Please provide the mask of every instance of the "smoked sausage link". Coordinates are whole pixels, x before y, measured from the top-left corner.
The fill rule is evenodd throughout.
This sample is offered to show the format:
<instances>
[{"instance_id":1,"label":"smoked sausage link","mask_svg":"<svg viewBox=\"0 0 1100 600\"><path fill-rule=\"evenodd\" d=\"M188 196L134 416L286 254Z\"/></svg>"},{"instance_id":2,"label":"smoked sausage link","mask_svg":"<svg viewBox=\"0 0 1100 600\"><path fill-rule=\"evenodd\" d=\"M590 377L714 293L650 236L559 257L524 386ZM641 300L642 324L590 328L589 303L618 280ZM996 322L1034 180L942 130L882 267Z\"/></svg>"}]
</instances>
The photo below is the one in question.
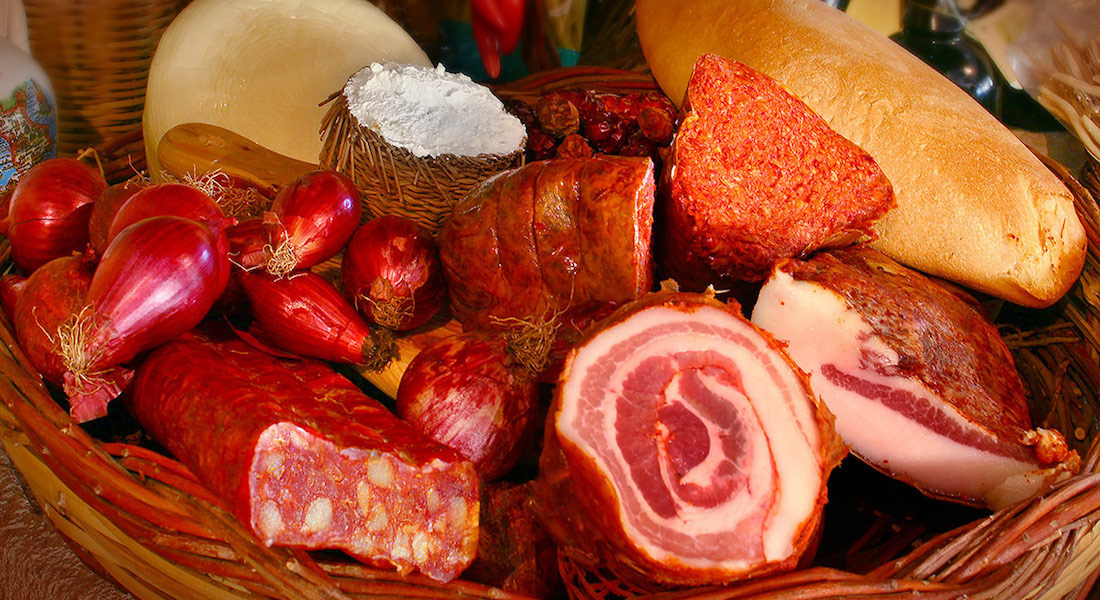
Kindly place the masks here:
<instances>
[{"instance_id":1,"label":"smoked sausage link","mask_svg":"<svg viewBox=\"0 0 1100 600\"><path fill-rule=\"evenodd\" d=\"M241 342L187 339L169 343L155 350L139 368L132 386L131 410L148 432L194 472L264 544L312 549L341 549L365 563L394 566L401 572L416 570L443 583L456 577L473 561L478 543L478 480L472 464L451 450L422 436L325 364L312 361L285 361L258 351Z\"/></svg>"}]
</instances>

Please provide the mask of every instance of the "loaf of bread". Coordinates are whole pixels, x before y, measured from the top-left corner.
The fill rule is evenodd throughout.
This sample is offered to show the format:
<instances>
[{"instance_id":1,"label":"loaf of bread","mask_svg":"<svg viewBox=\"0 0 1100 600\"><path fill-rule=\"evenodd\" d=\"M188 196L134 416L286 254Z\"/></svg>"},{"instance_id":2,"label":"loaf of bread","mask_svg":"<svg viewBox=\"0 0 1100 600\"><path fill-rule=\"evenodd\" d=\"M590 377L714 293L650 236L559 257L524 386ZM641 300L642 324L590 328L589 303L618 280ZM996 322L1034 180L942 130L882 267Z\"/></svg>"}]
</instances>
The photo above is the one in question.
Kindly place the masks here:
<instances>
[{"instance_id":1,"label":"loaf of bread","mask_svg":"<svg viewBox=\"0 0 1100 600\"><path fill-rule=\"evenodd\" d=\"M874 247L910 267L1025 306L1045 307L1062 297L1081 273L1087 241L1068 189L1018 138L957 86L886 37L818 0L637 0L636 11L638 34L650 69L665 92L676 102L681 102L694 64L701 54L712 53L737 60L780 81L839 133L871 153L893 185L898 205L876 224Z\"/></svg>"}]
</instances>

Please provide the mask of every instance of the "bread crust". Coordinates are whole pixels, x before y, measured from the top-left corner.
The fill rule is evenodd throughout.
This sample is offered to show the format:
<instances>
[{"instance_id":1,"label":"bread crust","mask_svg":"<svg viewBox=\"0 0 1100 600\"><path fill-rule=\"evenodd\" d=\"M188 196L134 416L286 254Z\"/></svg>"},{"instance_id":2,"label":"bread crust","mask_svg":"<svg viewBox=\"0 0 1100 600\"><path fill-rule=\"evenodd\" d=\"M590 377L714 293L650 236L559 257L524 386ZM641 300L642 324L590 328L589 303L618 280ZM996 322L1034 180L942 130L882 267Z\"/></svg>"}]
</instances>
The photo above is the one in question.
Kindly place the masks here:
<instances>
[{"instance_id":1,"label":"bread crust","mask_svg":"<svg viewBox=\"0 0 1100 600\"><path fill-rule=\"evenodd\" d=\"M637 0L636 7L638 34L650 69L665 92L677 103L682 101L692 67L699 56L708 52L735 59L778 80L824 119L836 131L871 153L892 184L899 204L873 227L878 236L873 247L910 267L1025 306L1046 307L1058 300L1075 282L1083 266L1087 241L1069 189L1012 133L957 86L886 37L817 0Z\"/></svg>"}]
</instances>

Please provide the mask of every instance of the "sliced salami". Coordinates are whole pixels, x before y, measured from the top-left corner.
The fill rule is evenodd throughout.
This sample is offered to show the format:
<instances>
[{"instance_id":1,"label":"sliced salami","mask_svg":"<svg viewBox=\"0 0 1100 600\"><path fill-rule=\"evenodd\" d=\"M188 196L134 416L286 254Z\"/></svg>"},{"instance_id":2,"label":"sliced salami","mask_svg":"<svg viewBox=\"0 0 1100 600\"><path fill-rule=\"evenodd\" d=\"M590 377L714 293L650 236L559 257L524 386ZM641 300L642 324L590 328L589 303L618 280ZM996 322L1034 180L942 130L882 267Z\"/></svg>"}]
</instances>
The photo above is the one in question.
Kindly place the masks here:
<instances>
[{"instance_id":1,"label":"sliced salami","mask_svg":"<svg viewBox=\"0 0 1100 600\"><path fill-rule=\"evenodd\" d=\"M218 342L187 340L170 343L154 351L138 370L133 383L131 409L146 430L187 466L217 495L225 499L230 510L266 544L311 549L340 549L370 564L392 565L405 572L415 570L444 583L458 576L474 559L478 541L478 482L472 464L445 447L423 437L322 362L284 362L238 341Z\"/></svg>"}]
</instances>

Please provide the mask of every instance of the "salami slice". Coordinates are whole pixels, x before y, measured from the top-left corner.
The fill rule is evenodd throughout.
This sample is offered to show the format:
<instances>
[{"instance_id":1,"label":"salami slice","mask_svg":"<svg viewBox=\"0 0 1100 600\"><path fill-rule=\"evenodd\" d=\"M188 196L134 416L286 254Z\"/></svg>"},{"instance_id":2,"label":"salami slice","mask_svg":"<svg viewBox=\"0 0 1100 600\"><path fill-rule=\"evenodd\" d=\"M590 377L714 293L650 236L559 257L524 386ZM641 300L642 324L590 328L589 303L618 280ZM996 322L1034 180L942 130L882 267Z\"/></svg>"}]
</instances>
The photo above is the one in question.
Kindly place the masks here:
<instances>
[{"instance_id":1,"label":"salami slice","mask_svg":"<svg viewBox=\"0 0 1100 600\"><path fill-rule=\"evenodd\" d=\"M568 356L557 392L540 467L540 505L552 534L563 544L602 561L620 577L688 585L726 582L794 568L814 537L826 497L825 479L844 453L829 416L818 404L805 377L770 336L750 324L735 308L703 295L668 291L655 293L616 312Z\"/></svg>"},{"instance_id":2,"label":"salami slice","mask_svg":"<svg viewBox=\"0 0 1100 600\"><path fill-rule=\"evenodd\" d=\"M311 549L340 549L370 564L392 565L405 572L415 569L433 579L446 582L458 576L473 560L478 542L478 482L472 465L453 451L422 436L329 367L319 362L283 362L238 341L219 342L182 340L159 347L139 368L132 386L131 410L147 431L193 471L206 486L226 501L230 510L266 544Z\"/></svg>"}]
</instances>

